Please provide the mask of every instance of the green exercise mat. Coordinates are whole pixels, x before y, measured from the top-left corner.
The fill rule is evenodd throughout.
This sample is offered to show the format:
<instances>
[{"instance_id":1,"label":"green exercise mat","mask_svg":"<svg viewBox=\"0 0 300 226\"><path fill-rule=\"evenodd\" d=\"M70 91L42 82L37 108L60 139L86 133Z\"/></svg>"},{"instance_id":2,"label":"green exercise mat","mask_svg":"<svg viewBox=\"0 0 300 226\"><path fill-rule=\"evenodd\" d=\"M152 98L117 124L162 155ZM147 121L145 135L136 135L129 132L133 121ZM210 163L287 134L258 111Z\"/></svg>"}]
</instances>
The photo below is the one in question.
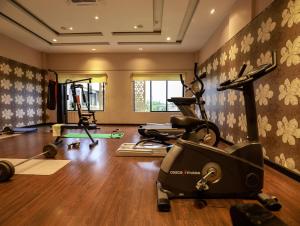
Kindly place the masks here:
<instances>
[{"instance_id":1,"label":"green exercise mat","mask_svg":"<svg viewBox=\"0 0 300 226\"><path fill-rule=\"evenodd\" d=\"M109 138L118 139L122 138L124 135L124 133L122 132L116 132L118 133L102 134L91 134L92 138L100 138L105 139ZM89 138L87 134L83 133L69 133L62 136L65 138Z\"/></svg>"}]
</instances>

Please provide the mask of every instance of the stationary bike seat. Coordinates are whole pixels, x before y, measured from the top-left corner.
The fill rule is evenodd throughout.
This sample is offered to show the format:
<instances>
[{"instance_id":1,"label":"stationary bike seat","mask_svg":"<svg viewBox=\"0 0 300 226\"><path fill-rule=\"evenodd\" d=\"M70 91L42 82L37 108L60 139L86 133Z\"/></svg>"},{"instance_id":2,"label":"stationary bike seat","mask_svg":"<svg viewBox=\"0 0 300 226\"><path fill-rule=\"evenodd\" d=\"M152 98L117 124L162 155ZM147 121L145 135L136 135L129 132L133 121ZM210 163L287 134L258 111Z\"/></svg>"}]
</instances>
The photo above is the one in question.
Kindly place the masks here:
<instances>
[{"instance_id":1,"label":"stationary bike seat","mask_svg":"<svg viewBox=\"0 0 300 226\"><path fill-rule=\"evenodd\" d=\"M199 124L203 121L199 119L194 117L188 116L171 116L170 121L172 125L172 127L177 128L183 128L187 130L193 129L195 127L199 125Z\"/></svg>"}]
</instances>

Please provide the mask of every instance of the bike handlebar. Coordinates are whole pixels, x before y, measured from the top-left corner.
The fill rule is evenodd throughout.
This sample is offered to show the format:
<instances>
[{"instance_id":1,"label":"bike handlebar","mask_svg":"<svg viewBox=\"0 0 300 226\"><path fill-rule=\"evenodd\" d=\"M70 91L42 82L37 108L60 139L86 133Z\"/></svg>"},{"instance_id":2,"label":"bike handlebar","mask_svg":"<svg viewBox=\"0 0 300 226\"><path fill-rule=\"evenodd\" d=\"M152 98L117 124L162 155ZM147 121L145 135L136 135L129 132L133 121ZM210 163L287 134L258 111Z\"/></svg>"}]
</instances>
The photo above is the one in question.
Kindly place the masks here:
<instances>
[{"instance_id":1,"label":"bike handlebar","mask_svg":"<svg viewBox=\"0 0 300 226\"><path fill-rule=\"evenodd\" d=\"M232 80L228 80L220 84L218 88L217 89L218 91L222 91L228 89L237 89L241 87L262 77L272 71L277 67L276 57L276 53L275 50L272 54L272 63L260 65L260 66L255 68L243 75L244 72L246 68L244 63L242 67L238 77ZM240 75L240 74L243 70L242 75Z\"/></svg>"}]
</instances>

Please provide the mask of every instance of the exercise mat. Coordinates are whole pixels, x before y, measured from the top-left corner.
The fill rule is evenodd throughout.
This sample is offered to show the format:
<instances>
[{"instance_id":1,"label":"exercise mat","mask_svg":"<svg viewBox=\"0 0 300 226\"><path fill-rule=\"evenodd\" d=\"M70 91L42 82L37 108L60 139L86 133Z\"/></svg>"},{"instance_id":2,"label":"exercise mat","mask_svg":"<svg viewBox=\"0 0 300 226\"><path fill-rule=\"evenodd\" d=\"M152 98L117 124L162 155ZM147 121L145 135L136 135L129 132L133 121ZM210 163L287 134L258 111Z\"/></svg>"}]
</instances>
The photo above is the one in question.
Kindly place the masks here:
<instances>
[{"instance_id":1,"label":"exercise mat","mask_svg":"<svg viewBox=\"0 0 300 226\"><path fill-rule=\"evenodd\" d=\"M91 134L92 139L93 138L108 139L110 138L115 139L119 139L123 137L124 135L124 133L122 132L116 132L118 133L101 134ZM69 133L62 136L65 138L89 138L87 134L85 133Z\"/></svg>"},{"instance_id":2,"label":"exercise mat","mask_svg":"<svg viewBox=\"0 0 300 226\"><path fill-rule=\"evenodd\" d=\"M4 134L6 135L2 134L4 135L0 135L0 140L3 139L9 138L21 135L22 134L9 134L11 135Z\"/></svg>"},{"instance_id":3,"label":"exercise mat","mask_svg":"<svg viewBox=\"0 0 300 226\"><path fill-rule=\"evenodd\" d=\"M33 159L15 168L15 174L44 175L49 175L53 174L62 168L70 162L70 160L59 160ZM5 160L10 162L14 165L18 164L18 163L23 161L27 159L19 159L1 158L0 160Z\"/></svg>"}]
</instances>

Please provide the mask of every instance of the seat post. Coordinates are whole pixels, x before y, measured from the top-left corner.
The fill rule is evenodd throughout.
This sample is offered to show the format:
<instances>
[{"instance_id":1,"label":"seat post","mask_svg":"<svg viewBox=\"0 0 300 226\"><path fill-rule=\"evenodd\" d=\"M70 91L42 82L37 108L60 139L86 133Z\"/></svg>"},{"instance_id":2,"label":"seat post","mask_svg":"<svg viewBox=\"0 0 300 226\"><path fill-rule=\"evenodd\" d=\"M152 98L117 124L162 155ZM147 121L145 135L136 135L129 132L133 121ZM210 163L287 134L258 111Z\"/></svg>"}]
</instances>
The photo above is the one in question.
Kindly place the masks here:
<instances>
[{"instance_id":1,"label":"seat post","mask_svg":"<svg viewBox=\"0 0 300 226\"><path fill-rule=\"evenodd\" d=\"M256 107L254 90L253 83L252 83L245 85L243 88L243 92L245 103L245 108L247 123L247 128L248 140L254 142L258 142L259 138L258 131L257 114Z\"/></svg>"}]
</instances>

